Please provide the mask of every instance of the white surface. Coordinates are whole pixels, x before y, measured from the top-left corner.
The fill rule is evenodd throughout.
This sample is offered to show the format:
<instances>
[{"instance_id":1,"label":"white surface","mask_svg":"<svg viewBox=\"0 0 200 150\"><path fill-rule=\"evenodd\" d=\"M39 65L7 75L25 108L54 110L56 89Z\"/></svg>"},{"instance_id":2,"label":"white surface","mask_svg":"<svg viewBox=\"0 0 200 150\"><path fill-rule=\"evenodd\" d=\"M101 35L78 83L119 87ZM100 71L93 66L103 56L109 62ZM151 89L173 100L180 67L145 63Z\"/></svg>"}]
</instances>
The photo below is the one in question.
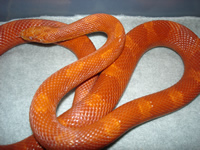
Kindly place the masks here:
<instances>
[{"instance_id":1,"label":"white surface","mask_svg":"<svg viewBox=\"0 0 200 150\"><path fill-rule=\"evenodd\" d=\"M39 85L50 75L62 67L76 60L76 57L69 51L62 47L56 46L41 46L33 44L24 44L11 49L0 57L0 145L5 144L10 144L21 140L32 134L29 123L29 109L32 98ZM110 147L109 150L128 149L143 149L154 150L158 149L167 150L192 149L199 150L200 144L199 140L200 138L200 95L191 103L182 109L164 117L148 122L133 129ZM182 76L184 67L180 58L176 53L166 48L155 48L148 52L142 57L122 98L119 105L136 98L165 89L178 81ZM126 31L127 32L137 25L150 20L165 19L178 22L186 26L199 36L200 36L200 18L189 17L173 18L153 18L137 17L117 16L124 26ZM73 97L73 93L70 93L62 103L58 110L58 114L60 114L66 110L66 108L70 108ZM41 18L61 21L66 23L70 23L84 16L68 17L46 17L41 17ZM97 48L105 42L106 38L99 35L91 37Z\"/></svg>"}]
</instances>

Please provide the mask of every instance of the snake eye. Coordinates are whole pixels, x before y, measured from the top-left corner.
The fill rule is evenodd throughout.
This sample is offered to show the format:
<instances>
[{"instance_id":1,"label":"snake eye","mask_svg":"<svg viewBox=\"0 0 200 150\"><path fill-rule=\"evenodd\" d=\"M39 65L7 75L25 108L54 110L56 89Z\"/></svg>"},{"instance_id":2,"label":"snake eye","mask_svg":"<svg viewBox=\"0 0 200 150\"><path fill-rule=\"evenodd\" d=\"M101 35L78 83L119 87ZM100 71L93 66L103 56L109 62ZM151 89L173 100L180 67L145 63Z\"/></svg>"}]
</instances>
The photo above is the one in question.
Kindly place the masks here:
<instances>
[{"instance_id":1,"label":"snake eye","mask_svg":"<svg viewBox=\"0 0 200 150\"><path fill-rule=\"evenodd\" d=\"M33 37L30 36L29 39L32 40L33 40Z\"/></svg>"}]
</instances>

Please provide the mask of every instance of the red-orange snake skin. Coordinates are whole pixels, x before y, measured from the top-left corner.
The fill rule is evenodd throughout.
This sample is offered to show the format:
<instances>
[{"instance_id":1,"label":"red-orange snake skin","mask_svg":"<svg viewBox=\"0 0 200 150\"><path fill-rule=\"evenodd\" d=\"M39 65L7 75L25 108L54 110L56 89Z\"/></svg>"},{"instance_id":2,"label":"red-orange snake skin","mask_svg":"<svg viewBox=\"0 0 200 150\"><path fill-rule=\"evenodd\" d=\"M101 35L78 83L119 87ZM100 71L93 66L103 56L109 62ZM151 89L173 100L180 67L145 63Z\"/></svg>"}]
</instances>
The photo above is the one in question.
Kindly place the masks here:
<instances>
[{"instance_id":1,"label":"red-orange snake skin","mask_svg":"<svg viewBox=\"0 0 200 150\"><path fill-rule=\"evenodd\" d=\"M30 109L30 123L34 135L27 138L20 142L10 145L0 146L0 149L58 149L101 149L112 143L127 131L136 126L145 122L179 109L191 102L200 92L200 40L193 32L184 26L171 21L153 21L142 24L133 29L125 35L122 24L113 16L104 14L94 14L86 17L69 25L53 21L30 19L13 21L0 26L0 55L15 46L26 42L25 40L37 42L51 43L60 42L58 44L73 50L79 60L59 70L44 81L35 93ZM180 55L184 63L184 73L182 77L176 84L171 87L159 92L145 96L129 102L113 110L122 94L139 60L144 53L150 49L159 46L163 46L171 48ZM64 95L79 85L72 108L57 118L56 113L57 106ZM96 51L90 40L85 35L93 32L105 32L108 38L106 43L100 49ZM99 77L94 76L100 73Z\"/></svg>"}]
</instances>

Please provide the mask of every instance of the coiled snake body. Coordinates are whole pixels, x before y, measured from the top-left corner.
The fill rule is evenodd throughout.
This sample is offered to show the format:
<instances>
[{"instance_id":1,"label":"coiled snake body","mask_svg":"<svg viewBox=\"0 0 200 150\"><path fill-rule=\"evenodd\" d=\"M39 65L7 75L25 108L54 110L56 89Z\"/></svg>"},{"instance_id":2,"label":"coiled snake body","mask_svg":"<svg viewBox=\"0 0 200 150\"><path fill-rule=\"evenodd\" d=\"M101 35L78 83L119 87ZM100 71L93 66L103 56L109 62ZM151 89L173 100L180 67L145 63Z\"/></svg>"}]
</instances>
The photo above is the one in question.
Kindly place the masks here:
<instances>
[{"instance_id":1,"label":"coiled snake body","mask_svg":"<svg viewBox=\"0 0 200 150\"><path fill-rule=\"evenodd\" d=\"M84 18L76 22L69 25L52 21L36 20L21 20L8 23L0 26L0 43L1 47L0 52L2 54L12 47L25 42L22 38L29 41L49 43L56 42L73 50L80 59L72 64L63 68L49 77L48 79L44 81L37 91L33 99L30 110L30 121L34 136L29 137L21 142L12 145L4 146L0 146L0 149L27 149L42 149L42 147L49 149L100 149L108 145L130 129L135 126L157 117L167 114L181 108L193 100L200 93L200 42L198 37L189 29L177 23L169 21L153 21L142 24L133 29L125 35L123 27L119 21L110 15L102 14L96 14ZM184 74L180 81L171 87L162 91L129 102L112 111L122 94L138 61L146 51L157 46L166 46L176 51L182 57L185 67ZM80 90L71 109L57 119L56 114L56 108L61 98L73 88L80 85ZM78 37L90 33L99 31L105 32L108 37L107 43L94 53L95 48L86 37ZM86 88L86 92L82 96L82 91ZM88 49L92 49L83 54L82 52ZM100 72L99 77L93 77ZM76 46L78 42L82 46ZM87 80L89 80L83 84L80 84ZM66 42L60 42L67 40Z\"/></svg>"}]
</instances>

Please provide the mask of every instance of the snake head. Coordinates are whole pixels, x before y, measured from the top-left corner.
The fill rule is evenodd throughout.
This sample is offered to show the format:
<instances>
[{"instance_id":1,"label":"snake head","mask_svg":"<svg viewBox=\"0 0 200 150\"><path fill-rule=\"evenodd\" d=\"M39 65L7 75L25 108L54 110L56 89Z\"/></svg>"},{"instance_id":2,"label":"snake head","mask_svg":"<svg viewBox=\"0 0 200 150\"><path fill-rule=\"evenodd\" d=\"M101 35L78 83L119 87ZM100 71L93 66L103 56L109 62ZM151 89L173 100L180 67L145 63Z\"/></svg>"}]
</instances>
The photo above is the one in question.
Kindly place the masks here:
<instances>
[{"instance_id":1,"label":"snake head","mask_svg":"<svg viewBox=\"0 0 200 150\"><path fill-rule=\"evenodd\" d=\"M44 43L48 44L46 43L54 43L55 41L53 39L53 35L52 37L55 28L50 27L46 26L41 26L37 27L31 27L24 30L20 33L20 37L25 40L31 42Z\"/></svg>"}]
</instances>

